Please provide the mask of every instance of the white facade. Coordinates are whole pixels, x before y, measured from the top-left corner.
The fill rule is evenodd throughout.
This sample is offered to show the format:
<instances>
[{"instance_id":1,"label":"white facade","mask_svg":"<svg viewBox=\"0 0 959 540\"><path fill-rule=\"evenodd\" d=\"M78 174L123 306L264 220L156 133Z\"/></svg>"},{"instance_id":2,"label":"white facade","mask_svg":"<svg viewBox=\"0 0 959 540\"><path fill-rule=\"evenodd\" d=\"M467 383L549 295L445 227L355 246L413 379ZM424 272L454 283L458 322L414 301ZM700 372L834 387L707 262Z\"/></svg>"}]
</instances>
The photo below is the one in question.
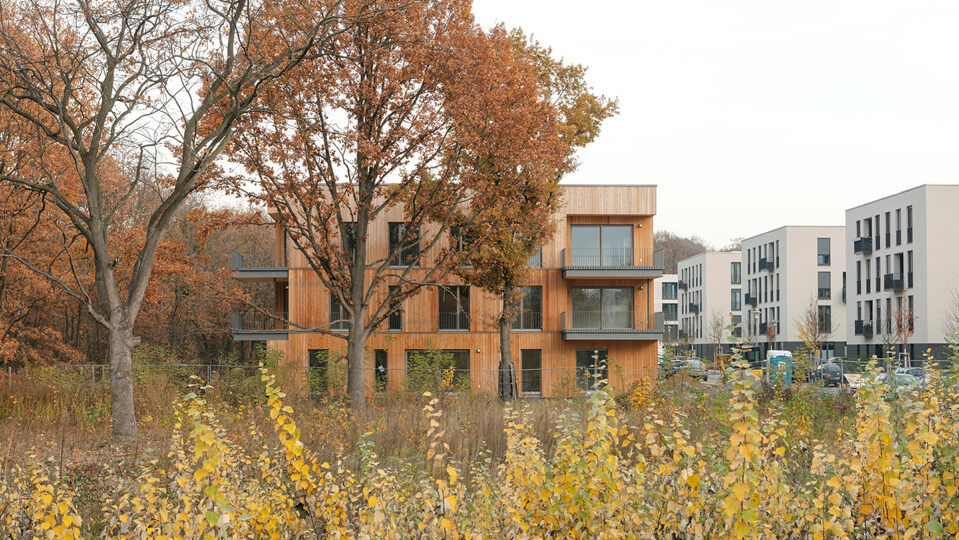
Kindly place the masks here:
<instances>
[{"instance_id":1,"label":"white facade","mask_svg":"<svg viewBox=\"0 0 959 540\"><path fill-rule=\"evenodd\" d=\"M725 344L735 341L735 337L731 335L726 326L740 323L742 302L741 283L742 279L741 264L741 252L707 252L678 261L679 295L679 323L680 335L689 339L689 343L694 345L699 356L708 356L709 352L708 347L720 341ZM721 320L723 328L720 340L711 328L717 325L715 320Z\"/></svg>"},{"instance_id":2,"label":"white facade","mask_svg":"<svg viewBox=\"0 0 959 540\"><path fill-rule=\"evenodd\" d=\"M828 332L823 356L842 355L847 332L846 307L843 296L843 275L846 269L845 226L784 226L743 240L742 247L744 306L744 334L759 345L768 348L794 350L802 343L799 327L811 305L815 307L822 329Z\"/></svg>"},{"instance_id":3,"label":"white facade","mask_svg":"<svg viewBox=\"0 0 959 540\"><path fill-rule=\"evenodd\" d=\"M662 321L663 333L663 342L674 342L678 337L678 296L678 274L664 274L663 276L654 280L653 289L655 317L658 325Z\"/></svg>"},{"instance_id":4,"label":"white facade","mask_svg":"<svg viewBox=\"0 0 959 540\"><path fill-rule=\"evenodd\" d=\"M923 185L846 210L847 285L849 294L849 311L846 318L850 331L847 354L854 356L885 356L892 349L897 353L908 353L912 359L920 359L929 348L937 359L942 357L946 337L945 333L952 295L959 287L959 185ZM911 313L913 332L902 348L896 316L907 321Z\"/></svg>"}]
</instances>

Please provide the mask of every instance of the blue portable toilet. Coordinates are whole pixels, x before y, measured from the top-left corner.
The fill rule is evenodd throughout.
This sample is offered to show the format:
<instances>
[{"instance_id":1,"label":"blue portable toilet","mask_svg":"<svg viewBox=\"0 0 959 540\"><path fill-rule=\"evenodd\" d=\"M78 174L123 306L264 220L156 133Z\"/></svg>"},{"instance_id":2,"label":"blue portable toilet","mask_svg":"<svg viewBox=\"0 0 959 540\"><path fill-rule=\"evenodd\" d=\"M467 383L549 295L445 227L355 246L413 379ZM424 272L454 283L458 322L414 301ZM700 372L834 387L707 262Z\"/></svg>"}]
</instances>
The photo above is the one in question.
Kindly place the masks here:
<instances>
[{"instance_id":1,"label":"blue portable toilet","mask_svg":"<svg viewBox=\"0 0 959 540\"><path fill-rule=\"evenodd\" d=\"M792 352L785 350L769 350L766 357L767 371L770 382L775 385L786 387L791 386L792 379L793 361Z\"/></svg>"}]
</instances>

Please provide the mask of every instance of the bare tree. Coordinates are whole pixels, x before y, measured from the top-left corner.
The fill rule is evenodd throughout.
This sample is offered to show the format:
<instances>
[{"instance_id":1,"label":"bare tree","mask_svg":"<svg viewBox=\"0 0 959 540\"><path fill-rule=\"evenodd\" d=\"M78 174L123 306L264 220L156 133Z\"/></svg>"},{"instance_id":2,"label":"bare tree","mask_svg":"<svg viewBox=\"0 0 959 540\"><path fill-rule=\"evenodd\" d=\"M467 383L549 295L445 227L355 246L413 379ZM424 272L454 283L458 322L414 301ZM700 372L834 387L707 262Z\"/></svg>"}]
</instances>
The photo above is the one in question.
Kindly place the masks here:
<instances>
[{"instance_id":1,"label":"bare tree","mask_svg":"<svg viewBox=\"0 0 959 540\"><path fill-rule=\"evenodd\" d=\"M959 289L954 289L950 292L949 303L943 315L942 326L944 334L948 340L955 341L959 338Z\"/></svg>"},{"instance_id":2,"label":"bare tree","mask_svg":"<svg viewBox=\"0 0 959 540\"><path fill-rule=\"evenodd\" d=\"M234 133L235 123L252 108L264 88L309 55L321 54L331 38L343 30L339 4L335 1L311 5L233 0L209 1L139 0L28 0L0 5L0 106L20 119L22 145L4 149L0 158L0 180L47 194L91 254L85 262L95 267L95 290L57 280L109 332L108 357L111 374L112 435L118 441L137 438L132 375L133 328L143 300L160 240L175 214L190 194L214 182L208 172ZM130 257L118 252L113 226L132 196L150 192L153 210L139 227L143 239ZM18 259L39 273L43 270Z\"/></svg>"},{"instance_id":3,"label":"bare tree","mask_svg":"<svg viewBox=\"0 0 959 540\"><path fill-rule=\"evenodd\" d=\"M721 312L714 310L710 315L707 322L706 331L706 338L709 343L714 345L714 355L723 353L723 342L726 337L727 323Z\"/></svg>"},{"instance_id":4,"label":"bare tree","mask_svg":"<svg viewBox=\"0 0 959 540\"><path fill-rule=\"evenodd\" d=\"M906 355L908 340L914 335L916 315L913 310L907 307L903 307L894 311L892 315L892 323L895 327L895 340L898 344L902 353Z\"/></svg>"}]
</instances>

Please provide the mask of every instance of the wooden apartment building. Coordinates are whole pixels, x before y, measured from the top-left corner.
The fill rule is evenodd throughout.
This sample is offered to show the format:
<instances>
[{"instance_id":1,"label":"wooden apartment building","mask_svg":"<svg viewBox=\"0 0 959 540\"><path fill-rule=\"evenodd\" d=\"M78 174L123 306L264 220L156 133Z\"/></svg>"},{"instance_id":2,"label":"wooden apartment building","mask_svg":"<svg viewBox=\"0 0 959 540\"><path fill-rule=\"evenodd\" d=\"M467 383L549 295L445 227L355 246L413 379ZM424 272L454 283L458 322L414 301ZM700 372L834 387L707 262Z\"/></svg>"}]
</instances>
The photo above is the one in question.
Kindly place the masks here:
<instances>
[{"instance_id":1,"label":"wooden apartment building","mask_svg":"<svg viewBox=\"0 0 959 540\"><path fill-rule=\"evenodd\" d=\"M564 202L554 238L529 260L532 270L512 337L512 352L521 396L551 396L574 383L586 388L598 360L609 359L606 374L614 386L626 385L640 376L656 377L658 343L663 331L654 325L653 280L663 274L663 259L653 248L653 219L656 209L656 187L647 185L565 185ZM450 276L445 288L429 287L407 300L368 341L367 371L370 384L402 389L408 355L431 347L452 353L458 377L466 377L474 390L496 392L498 379L499 337L496 321L502 307L499 298ZM241 255L234 254L233 275L241 281L273 283L277 310L298 326L315 327L338 318L336 303L303 258L285 239L284 230L277 228L278 247L273 264L248 266ZM335 357L346 353L346 340L323 333L300 331L234 314L233 331L235 340L265 340L269 348L282 352L285 363L305 368L317 366L315 359L327 353ZM402 208L393 208L375 222L369 235L371 256L386 256L391 223L403 221ZM429 253L423 252L420 265L429 265Z\"/></svg>"}]
</instances>

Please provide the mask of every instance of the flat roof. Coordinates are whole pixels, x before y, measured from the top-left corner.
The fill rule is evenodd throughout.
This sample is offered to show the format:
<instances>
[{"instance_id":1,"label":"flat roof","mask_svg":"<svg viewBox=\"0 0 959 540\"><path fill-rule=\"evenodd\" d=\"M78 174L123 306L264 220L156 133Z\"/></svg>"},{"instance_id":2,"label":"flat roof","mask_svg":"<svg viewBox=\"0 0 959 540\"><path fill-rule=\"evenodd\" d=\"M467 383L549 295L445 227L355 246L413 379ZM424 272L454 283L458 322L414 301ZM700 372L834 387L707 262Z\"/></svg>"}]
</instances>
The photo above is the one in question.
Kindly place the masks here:
<instances>
[{"instance_id":1,"label":"flat roof","mask_svg":"<svg viewBox=\"0 0 959 540\"><path fill-rule=\"evenodd\" d=\"M613 184L615 183L566 183L560 182L560 187L658 187L658 184L645 184L623 183Z\"/></svg>"},{"instance_id":2,"label":"flat roof","mask_svg":"<svg viewBox=\"0 0 959 540\"><path fill-rule=\"evenodd\" d=\"M846 209L847 212L853 210L885 200L890 198L899 196L909 192L930 187L948 187L959 188L959 184L923 184L910 188L863 203Z\"/></svg>"},{"instance_id":3,"label":"flat roof","mask_svg":"<svg viewBox=\"0 0 959 540\"><path fill-rule=\"evenodd\" d=\"M756 238L782 229L797 228L845 228L845 225L785 225L772 229L768 230L758 234L748 237L742 239L742 242Z\"/></svg>"}]
</instances>

